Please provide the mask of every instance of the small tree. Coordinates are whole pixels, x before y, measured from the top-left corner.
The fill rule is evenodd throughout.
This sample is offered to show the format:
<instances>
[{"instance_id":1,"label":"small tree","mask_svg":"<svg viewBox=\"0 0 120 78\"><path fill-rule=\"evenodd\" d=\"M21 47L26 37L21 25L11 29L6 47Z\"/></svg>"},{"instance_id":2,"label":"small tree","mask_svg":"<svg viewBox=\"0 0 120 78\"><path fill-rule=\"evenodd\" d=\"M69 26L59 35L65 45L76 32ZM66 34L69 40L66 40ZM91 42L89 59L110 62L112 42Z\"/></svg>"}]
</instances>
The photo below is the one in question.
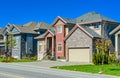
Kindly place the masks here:
<instances>
[{"instance_id":1,"label":"small tree","mask_svg":"<svg viewBox=\"0 0 120 78\"><path fill-rule=\"evenodd\" d=\"M97 51L101 53L102 61L102 70L103 72L104 68L103 66L106 61L105 59L109 60L108 59L107 57L106 59L106 55L109 55L109 47L111 44L111 40L99 39L97 39L95 43L96 43L96 47Z\"/></svg>"},{"instance_id":2,"label":"small tree","mask_svg":"<svg viewBox=\"0 0 120 78\"><path fill-rule=\"evenodd\" d=\"M7 41L5 43L6 47L7 46L11 53L12 53L12 47L13 49L15 45L16 47L16 41L11 33L10 35L9 33Z\"/></svg>"}]
</instances>

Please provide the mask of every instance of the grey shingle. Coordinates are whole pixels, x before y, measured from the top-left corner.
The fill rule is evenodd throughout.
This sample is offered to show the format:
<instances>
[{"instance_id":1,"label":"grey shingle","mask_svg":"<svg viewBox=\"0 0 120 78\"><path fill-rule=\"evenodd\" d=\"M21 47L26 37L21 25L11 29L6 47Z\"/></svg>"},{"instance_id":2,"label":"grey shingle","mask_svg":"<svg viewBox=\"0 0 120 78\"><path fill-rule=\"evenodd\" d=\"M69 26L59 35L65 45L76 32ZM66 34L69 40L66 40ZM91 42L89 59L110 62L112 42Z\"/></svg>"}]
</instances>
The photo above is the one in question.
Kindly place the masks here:
<instances>
[{"instance_id":1,"label":"grey shingle","mask_svg":"<svg viewBox=\"0 0 120 78\"><path fill-rule=\"evenodd\" d=\"M77 23L86 22L100 20L105 20L106 21L117 22L113 20L112 19L102 15L96 12L90 12L88 13L87 13L75 19L78 21L76 21Z\"/></svg>"},{"instance_id":2,"label":"grey shingle","mask_svg":"<svg viewBox=\"0 0 120 78\"><path fill-rule=\"evenodd\" d=\"M60 17L68 23L73 23L73 24L85 22L89 22L98 20L102 20L114 22L118 22L114 20L103 15L96 12L91 12L87 13L81 16L74 19L72 18L68 18Z\"/></svg>"},{"instance_id":3,"label":"grey shingle","mask_svg":"<svg viewBox=\"0 0 120 78\"><path fill-rule=\"evenodd\" d=\"M68 23L76 23L76 19L70 18L60 17Z\"/></svg>"},{"instance_id":4,"label":"grey shingle","mask_svg":"<svg viewBox=\"0 0 120 78\"><path fill-rule=\"evenodd\" d=\"M94 37L99 38L101 38L101 36L91 29L87 26L80 26L85 29L83 30L85 30Z\"/></svg>"},{"instance_id":5,"label":"grey shingle","mask_svg":"<svg viewBox=\"0 0 120 78\"><path fill-rule=\"evenodd\" d=\"M41 29L50 29L52 27L50 25L44 22L42 22L38 23L35 27L34 30Z\"/></svg>"}]
</instances>

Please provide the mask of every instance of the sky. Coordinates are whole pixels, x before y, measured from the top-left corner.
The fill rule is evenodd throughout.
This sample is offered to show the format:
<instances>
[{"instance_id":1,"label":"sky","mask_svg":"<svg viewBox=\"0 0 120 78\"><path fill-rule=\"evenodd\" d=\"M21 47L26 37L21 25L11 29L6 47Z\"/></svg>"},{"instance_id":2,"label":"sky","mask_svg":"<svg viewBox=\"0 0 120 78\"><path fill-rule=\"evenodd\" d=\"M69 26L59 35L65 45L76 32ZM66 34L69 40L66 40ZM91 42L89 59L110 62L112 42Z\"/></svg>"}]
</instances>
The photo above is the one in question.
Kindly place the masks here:
<instances>
[{"instance_id":1,"label":"sky","mask_svg":"<svg viewBox=\"0 0 120 78\"><path fill-rule=\"evenodd\" d=\"M90 12L95 11L103 15L113 19L120 22L120 0L0 0L0 28L5 27L8 23L15 24L24 24L31 21L40 22L45 22L51 25L56 18L58 16L71 18L75 18L80 16L86 13Z\"/></svg>"}]
</instances>

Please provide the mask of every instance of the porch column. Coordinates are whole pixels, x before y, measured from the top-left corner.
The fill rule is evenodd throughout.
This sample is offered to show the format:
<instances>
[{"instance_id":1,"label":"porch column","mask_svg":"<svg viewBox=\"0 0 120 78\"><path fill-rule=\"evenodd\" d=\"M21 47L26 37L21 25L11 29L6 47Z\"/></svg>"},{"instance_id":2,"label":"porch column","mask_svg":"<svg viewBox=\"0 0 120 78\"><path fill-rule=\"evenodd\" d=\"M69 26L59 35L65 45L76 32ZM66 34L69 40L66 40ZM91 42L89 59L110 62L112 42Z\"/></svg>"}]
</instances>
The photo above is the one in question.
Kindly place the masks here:
<instances>
[{"instance_id":1,"label":"porch column","mask_svg":"<svg viewBox=\"0 0 120 78\"><path fill-rule=\"evenodd\" d=\"M52 38L52 57L54 57L54 35Z\"/></svg>"},{"instance_id":2,"label":"porch column","mask_svg":"<svg viewBox=\"0 0 120 78\"><path fill-rule=\"evenodd\" d=\"M116 34L115 37L115 47L116 57L118 60L118 34Z\"/></svg>"},{"instance_id":3,"label":"porch column","mask_svg":"<svg viewBox=\"0 0 120 78\"><path fill-rule=\"evenodd\" d=\"M5 34L4 36L4 42L8 41L7 40L7 36ZM7 46L5 45L4 44L5 48L5 52L9 51L7 50Z\"/></svg>"},{"instance_id":4,"label":"porch column","mask_svg":"<svg viewBox=\"0 0 120 78\"><path fill-rule=\"evenodd\" d=\"M45 39L45 53L47 50L47 36Z\"/></svg>"}]
</instances>

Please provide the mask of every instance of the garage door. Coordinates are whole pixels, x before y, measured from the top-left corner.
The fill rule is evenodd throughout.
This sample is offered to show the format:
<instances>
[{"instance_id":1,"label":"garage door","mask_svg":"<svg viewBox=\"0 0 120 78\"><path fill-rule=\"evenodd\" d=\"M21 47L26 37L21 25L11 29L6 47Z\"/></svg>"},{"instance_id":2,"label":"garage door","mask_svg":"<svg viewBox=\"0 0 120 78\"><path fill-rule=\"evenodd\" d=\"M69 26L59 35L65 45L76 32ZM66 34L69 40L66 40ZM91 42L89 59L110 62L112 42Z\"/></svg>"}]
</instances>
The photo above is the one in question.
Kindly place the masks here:
<instances>
[{"instance_id":1,"label":"garage door","mask_svg":"<svg viewBox=\"0 0 120 78\"><path fill-rule=\"evenodd\" d=\"M69 61L72 62L85 62L89 63L90 61L90 52L89 54L90 49L88 48L80 48L78 49L69 49Z\"/></svg>"}]
</instances>

